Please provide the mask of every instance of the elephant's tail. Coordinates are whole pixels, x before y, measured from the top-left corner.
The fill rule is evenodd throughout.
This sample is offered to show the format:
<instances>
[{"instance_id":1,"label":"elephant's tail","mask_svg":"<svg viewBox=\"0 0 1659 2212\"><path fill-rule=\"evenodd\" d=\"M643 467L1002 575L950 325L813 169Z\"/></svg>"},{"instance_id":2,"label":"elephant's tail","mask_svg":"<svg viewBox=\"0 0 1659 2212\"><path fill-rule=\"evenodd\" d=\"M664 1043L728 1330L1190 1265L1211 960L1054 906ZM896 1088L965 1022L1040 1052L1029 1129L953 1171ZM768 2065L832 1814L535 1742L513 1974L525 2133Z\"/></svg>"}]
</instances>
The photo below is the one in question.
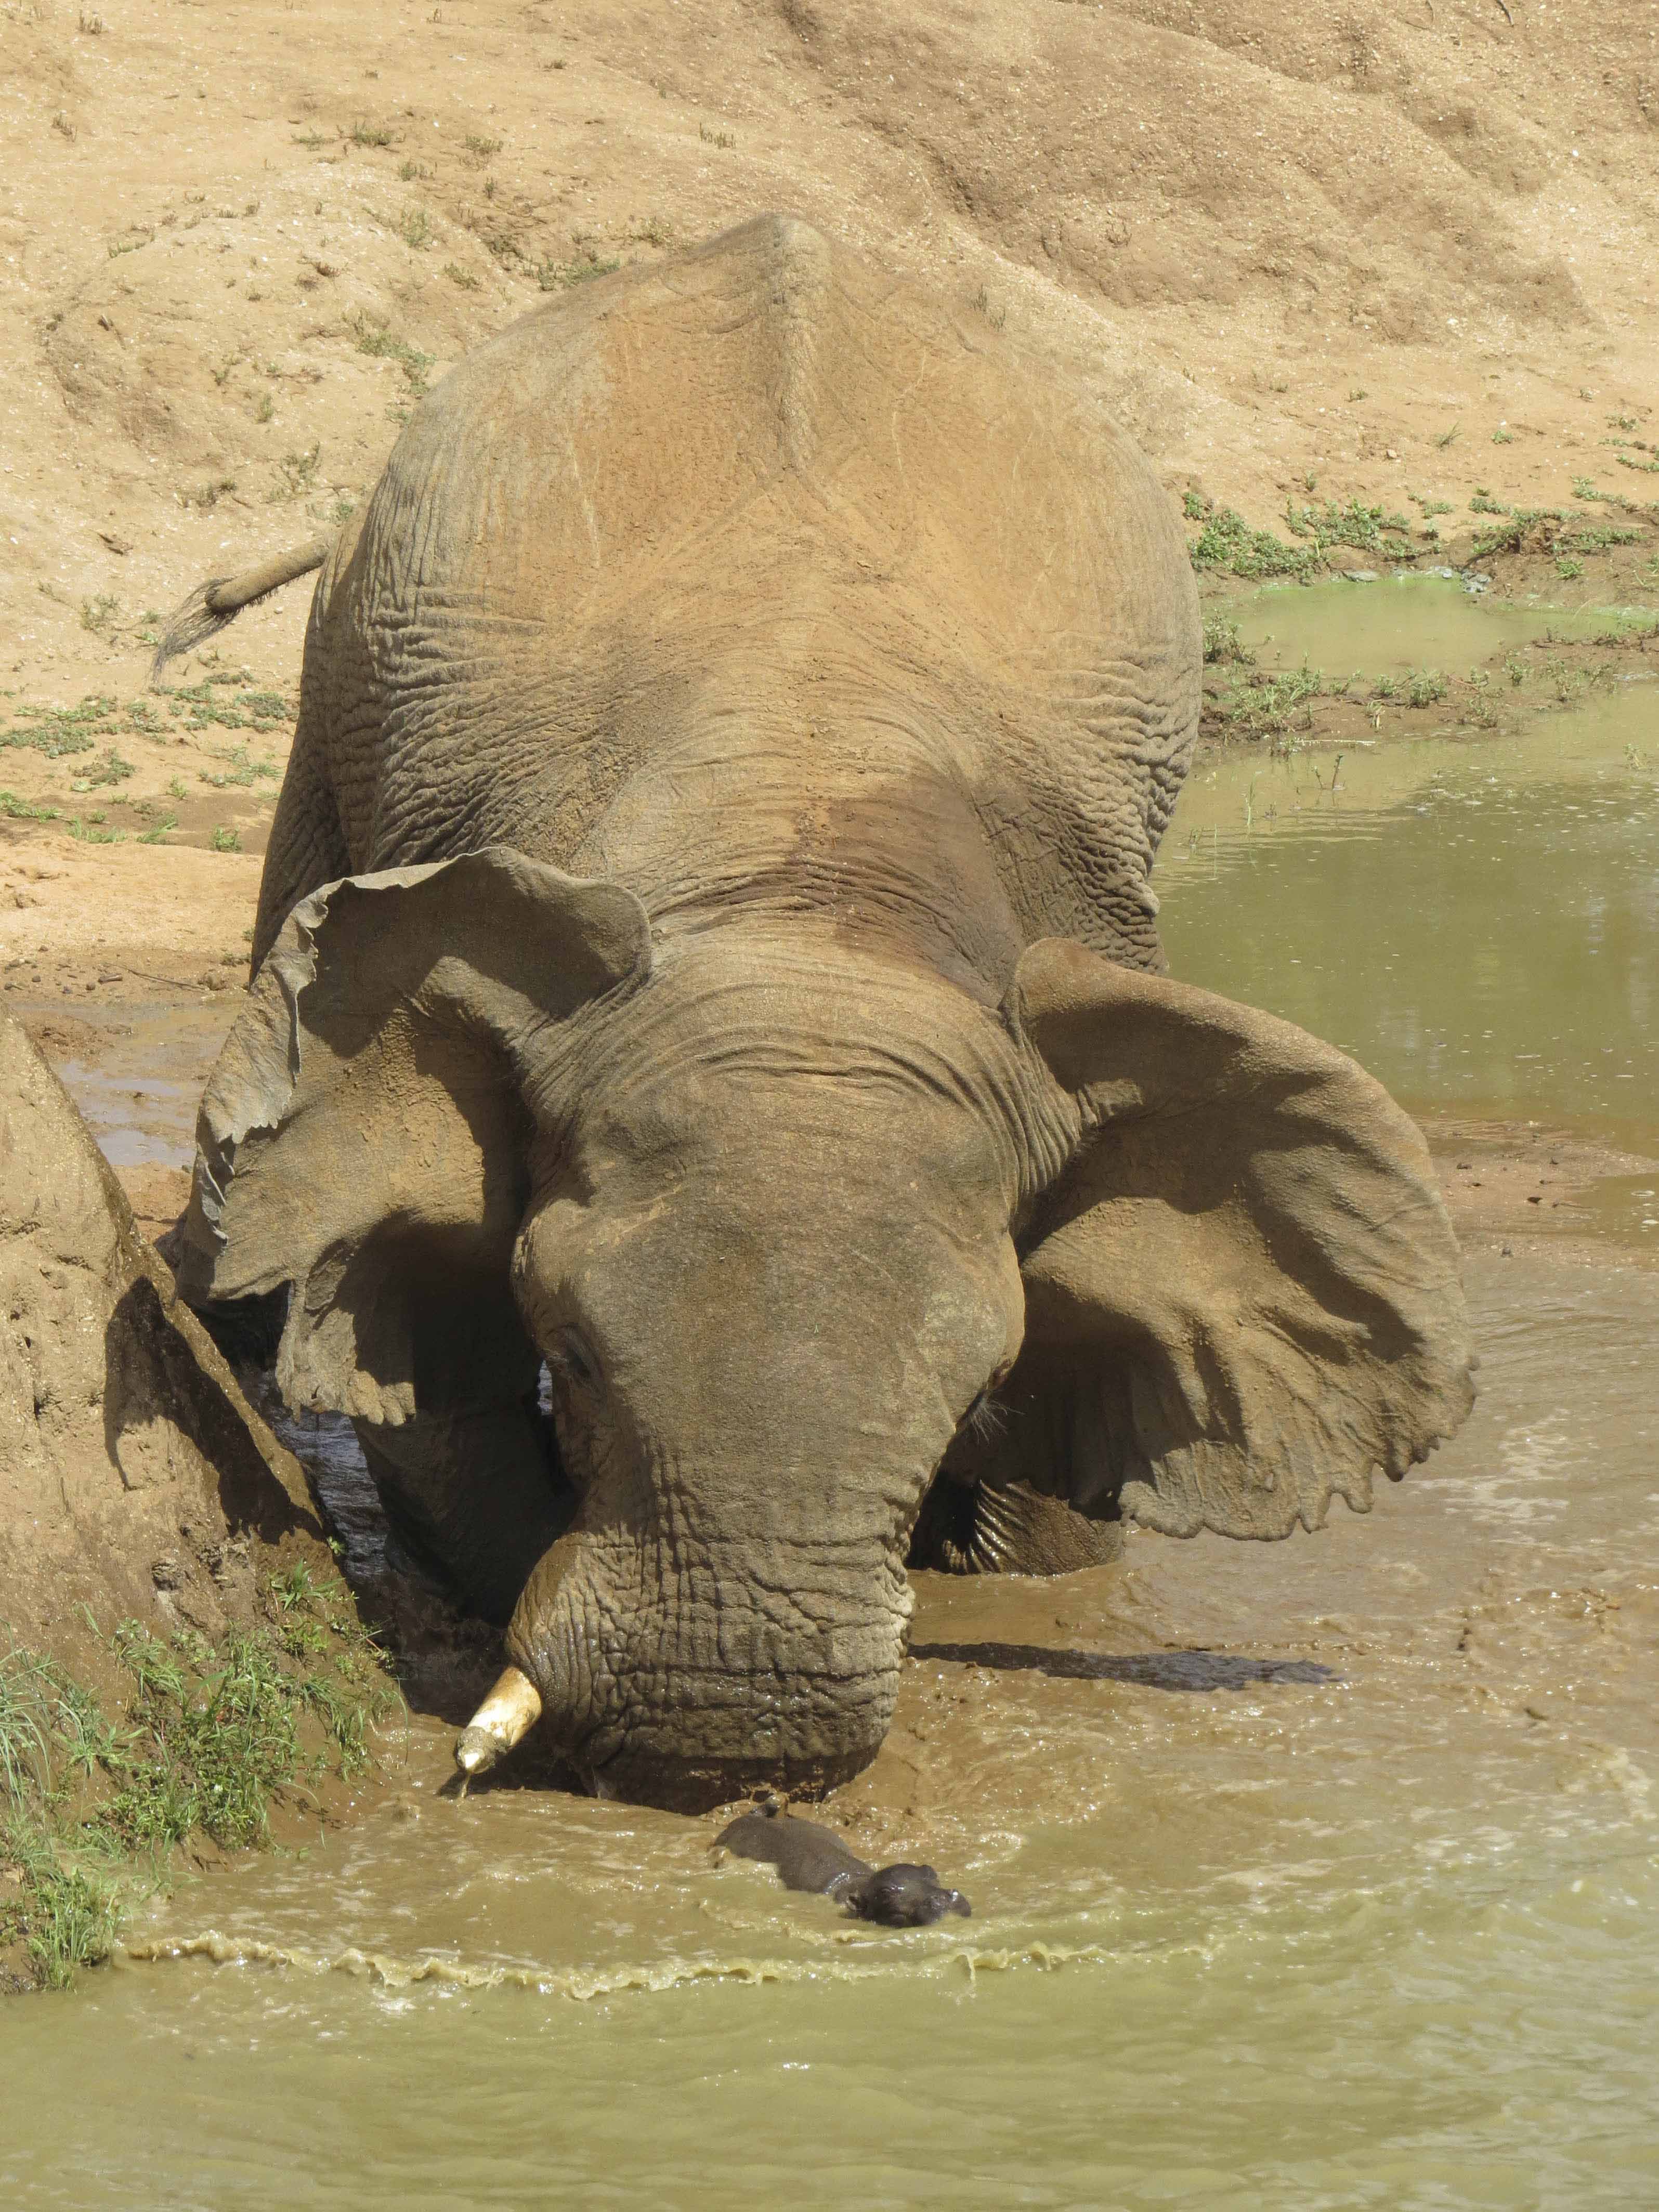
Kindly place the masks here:
<instances>
[{"instance_id":1,"label":"elephant's tail","mask_svg":"<svg viewBox=\"0 0 1659 2212\"><path fill-rule=\"evenodd\" d=\"M149 683L154 689L168 661L199 646L227 627L241 610L322 566L334 543L332 537L320 537L302 546L270 557L234 576L210 579L194 589L171 617L150 666Z\"/></svg>"}]
</instances>

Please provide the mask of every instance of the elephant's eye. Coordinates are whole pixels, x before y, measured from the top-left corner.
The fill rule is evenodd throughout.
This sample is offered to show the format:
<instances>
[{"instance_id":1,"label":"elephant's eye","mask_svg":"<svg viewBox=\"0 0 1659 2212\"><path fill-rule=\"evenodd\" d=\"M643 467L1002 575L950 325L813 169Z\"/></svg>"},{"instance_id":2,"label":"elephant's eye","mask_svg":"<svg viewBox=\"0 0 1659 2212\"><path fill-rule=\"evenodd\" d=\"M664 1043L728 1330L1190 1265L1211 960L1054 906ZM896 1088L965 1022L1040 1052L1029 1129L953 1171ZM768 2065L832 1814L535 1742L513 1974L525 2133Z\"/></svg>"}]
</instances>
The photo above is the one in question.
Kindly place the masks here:
<instances>
[{"instance_id":1,"label":"elephant's eye","mask_svg":"<svg viewBox=\"0 0 1659 2212\"><path fill-rule=\"evenodd\" d=\"M598 1380L598 1364L591 1349L577 1329L568 1327L560 1330L550 1354L551 1362L571 1380L584 1386L591 1386Z\"/></svg>"}]
</instances>

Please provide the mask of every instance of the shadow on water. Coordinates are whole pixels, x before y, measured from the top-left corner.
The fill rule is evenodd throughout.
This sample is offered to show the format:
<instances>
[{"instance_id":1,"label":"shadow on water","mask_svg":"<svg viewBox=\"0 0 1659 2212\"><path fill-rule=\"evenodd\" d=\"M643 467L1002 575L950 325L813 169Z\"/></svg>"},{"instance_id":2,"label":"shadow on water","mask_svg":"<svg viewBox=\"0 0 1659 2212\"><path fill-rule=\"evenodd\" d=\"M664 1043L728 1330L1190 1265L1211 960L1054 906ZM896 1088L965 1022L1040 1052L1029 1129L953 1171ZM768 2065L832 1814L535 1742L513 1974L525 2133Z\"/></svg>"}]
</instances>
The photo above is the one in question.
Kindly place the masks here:
<instances>
[{"instance_id":1,"label":"shadow on water","mask_svg":"<svg viewBox=\"0 0 1659 2212\"><path fill-rule=\"evenodd\" d=\"M1261 1661L1200 1649L1168 1652L1108 1655L1031 1645L987 1643L914 1645L910 1653L913 1659L977 1666L997 1671L1030 1670L1059 1679L1115 1680L1182 1692L1207 1692L1271 1683L1324 1684L1343 1679L1334 1669L1311 1661Z\"/></svg>"}]
</instances>

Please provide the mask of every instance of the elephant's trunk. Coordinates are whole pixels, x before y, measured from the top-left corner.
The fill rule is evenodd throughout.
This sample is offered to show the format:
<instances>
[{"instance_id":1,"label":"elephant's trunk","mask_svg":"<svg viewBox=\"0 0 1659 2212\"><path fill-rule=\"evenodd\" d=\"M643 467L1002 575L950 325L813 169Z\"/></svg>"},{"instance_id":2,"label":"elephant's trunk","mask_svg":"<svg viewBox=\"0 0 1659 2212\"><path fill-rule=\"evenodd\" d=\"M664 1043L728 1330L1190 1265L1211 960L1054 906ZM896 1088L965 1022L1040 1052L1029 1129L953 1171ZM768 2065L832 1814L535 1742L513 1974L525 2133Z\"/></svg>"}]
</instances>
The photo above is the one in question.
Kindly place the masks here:
<instances>
[{"instance_id":1,"label":"elephant's trunk","mask_svg":"<svg viewBox=\"0 0 1659 2212\"><path fill-rule=\"evenodd\" d=\"M888 1545L793 1544L688 1559L663 1540L610 1529L567 1534L553 1545L530 1577L506 1633L510 1667L461 1741L493 1758L543 1714L550 1740L601 1794L688 1809L726 1802L762 1782L815 1795L851 1777L876 1754L890 1720L910 1604L901 1553Z\"/></svg>"}]
</instances>

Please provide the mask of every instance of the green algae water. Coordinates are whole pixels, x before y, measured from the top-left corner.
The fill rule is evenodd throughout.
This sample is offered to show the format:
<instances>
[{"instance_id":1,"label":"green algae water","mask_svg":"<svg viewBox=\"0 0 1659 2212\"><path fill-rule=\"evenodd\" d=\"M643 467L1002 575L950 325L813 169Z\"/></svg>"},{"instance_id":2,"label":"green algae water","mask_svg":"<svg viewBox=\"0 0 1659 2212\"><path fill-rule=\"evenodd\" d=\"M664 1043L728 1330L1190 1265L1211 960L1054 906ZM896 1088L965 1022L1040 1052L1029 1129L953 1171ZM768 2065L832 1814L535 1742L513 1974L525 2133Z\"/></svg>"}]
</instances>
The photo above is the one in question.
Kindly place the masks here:
<instances>
[{"instance_id":1,"label":"green algae water","mask_svg":"<svg viewBox=\"0 0 1659 2212\"><path fill-rule=\"evenodd\" d=\"M922 1577L897 1723L878 1762L830 1808L867 1855L927 1856L973 1899L974 1919L897 1934L863 1928L708 1850L715 1826L509 1784L444 1798L452 1730L431 1719L388 1749L398 1786L357 1829L179 1881L131 1932L128 1954L71 1995L0 2008L0 2203L85 2208L670 2206L1215 2208L1215 2212L1622 2212L1659 2202L1659 2081L1651 2010L1659 1968L1659 1174L1629 1174L1574 1240L1470 1238L1466 1271L1482 1351L1481 1400L1466 1431L1365 1516L1273 1547L1132 1538L1126 1567L1039 1583ZM1629 686L1504 743L1429 743L1269 761L1259 751L1201 769L1185 795L1158 876L1175 972L1281 1012L1346 1045L1421 1111L1581 1127L1659 1154L1653 1013L1659 988L1659 687Z\"/></svg>"},{"instance_id":2,"label":"green algae water","mask_svg":"<svg viewBox=\"0 0 1659 2212\"><path fill-rule=\"evenodd\" d=\"M1255 746L1199 768L1183 796L1157 871L1164 939L1174 973L1286 1016L1355 1054L1407 1104L1533 1117L1565 1114L1652 1127L1659 1108L1659 682L1622 683L1582 707L1543 716L1517 738L1393 741L1336 753L1323 748L1274 757Z\"/></svg>"}]
</instances>

